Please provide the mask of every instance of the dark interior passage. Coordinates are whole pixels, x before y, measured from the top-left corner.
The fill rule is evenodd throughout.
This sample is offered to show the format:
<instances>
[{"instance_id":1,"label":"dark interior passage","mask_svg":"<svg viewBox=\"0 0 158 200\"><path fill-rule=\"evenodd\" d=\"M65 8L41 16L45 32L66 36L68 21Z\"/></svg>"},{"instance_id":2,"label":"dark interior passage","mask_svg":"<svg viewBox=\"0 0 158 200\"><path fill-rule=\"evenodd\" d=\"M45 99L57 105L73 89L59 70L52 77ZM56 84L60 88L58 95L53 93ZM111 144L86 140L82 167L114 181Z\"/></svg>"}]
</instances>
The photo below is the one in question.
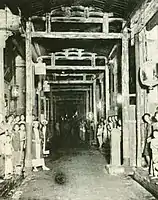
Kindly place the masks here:
<instances>
[{"instance_id":1,"label":"dark interior passage","mask_svg":"<svg viewBox=\"0 0 158 200\"><path fill-rule=\"evenodd\" d=\"M57 92L52 93L53 97L53 124L52 124L54 132L54 138L53 136L52 147L53 145L55 149L61 148L86 147L88 145L89 137L89 136L86 124L86 101L86 96L84 92L74 92L70 91L68 92ZM83 126L84 123L84 128Z\"/></svg>"}]
</instances>

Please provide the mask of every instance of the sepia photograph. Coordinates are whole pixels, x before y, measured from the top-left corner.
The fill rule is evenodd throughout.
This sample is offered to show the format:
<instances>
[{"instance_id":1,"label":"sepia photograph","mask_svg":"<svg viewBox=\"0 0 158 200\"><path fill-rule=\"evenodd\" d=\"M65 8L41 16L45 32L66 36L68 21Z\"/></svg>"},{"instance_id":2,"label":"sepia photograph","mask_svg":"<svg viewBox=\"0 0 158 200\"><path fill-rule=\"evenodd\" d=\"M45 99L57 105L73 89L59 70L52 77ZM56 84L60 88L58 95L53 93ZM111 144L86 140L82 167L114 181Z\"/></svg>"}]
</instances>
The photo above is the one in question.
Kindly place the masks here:
<instances>
[{"instance_id":1,"label":"sepia photograph","mask_svg":"<svg viewBox=\"0 0 158 200\"><path fill-rule=\"evenodd\" d=\"M0 0L0 200L158 200L158 0Z\"/></svg>"}]
</instances>

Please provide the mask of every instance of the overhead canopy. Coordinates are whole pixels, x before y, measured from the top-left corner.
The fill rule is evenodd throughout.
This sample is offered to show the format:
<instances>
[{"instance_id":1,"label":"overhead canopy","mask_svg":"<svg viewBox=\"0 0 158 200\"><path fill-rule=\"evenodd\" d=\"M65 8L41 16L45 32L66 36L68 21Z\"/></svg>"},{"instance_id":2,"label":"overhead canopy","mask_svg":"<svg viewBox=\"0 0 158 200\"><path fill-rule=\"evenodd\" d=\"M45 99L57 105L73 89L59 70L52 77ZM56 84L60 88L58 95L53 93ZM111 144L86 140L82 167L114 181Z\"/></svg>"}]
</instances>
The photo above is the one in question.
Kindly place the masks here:
<instances>
[{"instance_id":1,"label":"overhead canopy","mask_svg":"<svg viewBox=\"0 0 158 200\"><path fill-rule=\"evenodd\" d=\"M41 15L52 10L60 7L63 6L81 5L91 7L89 6L95 7L104 12L110 12L114 13L114 15L118 17L127 18L134 9L142 0L1 0L0 3L0 7L2 8L6 5L10 8L13 13L18 13L18 8L17 10L18 6L22 12L22 15L26 17L34 15Z\"/></svg>"}]
</instances>

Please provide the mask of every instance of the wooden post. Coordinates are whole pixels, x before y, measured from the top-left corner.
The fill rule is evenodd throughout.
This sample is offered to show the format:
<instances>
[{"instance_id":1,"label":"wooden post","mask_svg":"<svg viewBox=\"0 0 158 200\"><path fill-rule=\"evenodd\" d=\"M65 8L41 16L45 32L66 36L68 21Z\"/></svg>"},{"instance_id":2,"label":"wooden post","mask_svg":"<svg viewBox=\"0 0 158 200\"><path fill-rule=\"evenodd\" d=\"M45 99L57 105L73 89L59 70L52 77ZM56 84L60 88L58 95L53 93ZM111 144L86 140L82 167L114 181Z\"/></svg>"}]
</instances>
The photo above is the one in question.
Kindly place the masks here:
<instances>
[{"instance_id":1,"label":"wooden post","mask_svg":"<svg viewBox=\"0 0 158 200\"><path fill-rule=\"evenodd\" d=\"M46 13L46 22L45 20L46 28L46 32L49 33L51 32L51 17L50 13Z\"/></svg>"},{"instance_id":2,"label":"wooden post","mask_svg":"<svg viewBox=\"0 0 158 200\"><path fill-rule=\"evenodd\" d=\"M129 151L129 125L128 127L129 120L128 122L129 114L129 77L129 57L128 40L128 31L126 26L123 32L122 45L122 99L123 97L122 106L122 123L123 141L123 164L128 166L130 162Z\"/></svg>"},{"instance_id":3,"label":"wooden post","mask_svg":"<svg viewBox=\"0 0 158 200\"><path fill-rule=\"evenodd\" d=\"M4 119L5 113L5 108L4 93L4 56L5 40L5 32L3 31L1 32L0 33L0 115L1 113Z\"/></svg>"},{"instance_id":4,"label":"wooden post","mask_svg":"<svg viewBox=\"0 0 158 200\"><path fill-rule=\"evenodd\" d=\"M51 55L51 67L54 68L55 66L55 54L53 52Z\"/></svg>"},{"instance_id":5,"label":"wooden post","mask_svg":"<svg viewBox=\"0 0 158 200\"><path fill-rule=\"evenodd\" d=\"M27 133L26 138L27 143L26 147L26 151L25 166L29 172L32 166L32 154L31 150L32 142L32 110L33 106L32 104L33 100L32 93L33 77L32 68L33 70L32 63L32 59L31 42L31 22L30 21L26 22L26 129Z\"/></svg>"},{"instance_id":6,"label":"wooden post","mask_svg":"<svg viewBox=\"0 0 158 200\"><path fill-rule=\"evenodd\" d=\"M56 103L57 101L55 96L54 101L54 121L56 124L57 120L57 113L56 110L57 112L56 107Z\"/></svg>"},{"instance_id":7,"label":"wooden post","mask_svg":"<svg viewBox=\"0 0 158 200\"><path fill-rule=\"evenodd\" d=\"M16 75L15 78L16 76L16 84L19 85L19 96L17 100L17 113L25 113L25 95L23 91L24 91L26 86L24 85L26 84L25 77L25 62L23 58L19 55L15 58Z\"/></svg>"},{"instance_id":8,"label":"wooden post","mask_svg":"<svg viewBox=\"0 0 158 200\"><path fill-rule=\"evenodd\" d=\"M104 117L104 100L105 102L104 97L104 86L103 79L102 77L100 81L101 93L101 105L102 103L101 110L101 117Z\"/></svg>"},{"instance_id":9,"label":"wooden post","mask_svg":"<svg viewBox=\"0 0 158 200\"><path fill-rule=\"evenodd\" d=\"M42 82L42 77L43 76L39 75L38 89L38 119L40 122L41 118L41 96Z\"/></svg>"},{"instance_id":10,"label":"wooden post","mask_svg":"<svg viewBox=\"0 0 158 200\"><path fill-rule=\"evenodd\" d=\"M139 70L140 68L146 60L147 59L145 41L145 30L142 30L140 33L135 35L135 46L136 64L136 103L136 124L137 132L136 130L137 136L137 158L136 162L137 167L141 167L142 156L142 152L141 135L144 134L145 129L144 124L142 120L142 116L143 116L145 112L148 112L147 95L147 93L146 89L141 88L141 87L139 83Z\"/></svg>"},{"instance_id":11,"label":"wooden post","mask_svg":"<svg viewBox=\"0 0 158 200\"><path fill-rule=\"evenodd\" d=\"M114 66L113 70L114 76L114 111L117 116L118 113L117 101L118 87L118 75L117 77L118 71L117 56L117 50L116 53L114 60Z\"/></svg>"},{"instance_id":12,"label":"wooden post","mask_svg":"<svg viewBox=\"0 0 158 200\"><path fill-rule=\"evenodd\" d=\"M142 155L141 150L141 129L140 131L141 125L141 114L140 110L141 102L141 95L139 82L139 78L138 74L139 76L140 60L140 54L139 47L140 49L139 42L139 34L135 35L135 50L136 66L136 126L137 142L137 167L141 167L141 159Z\"/></svg>"},{"instance_id":13,"label":"wooden post","mask_svg":"<svg viewBox=\"0 0 158 200\"><path fill-rule=\"evenodd\" d=\"M87 91L86 94L86 118L88 116L89 110L89 91Z\"/></svg>"},{"instance_id":14,"label":"wooden post","mask_svg":"<svg viewBox=\"0 0 158 200\"><path fill-rule=\"evenodd\" d=\"M109 23L108 19L109 15L108 13L104 13L103 20L103 33L108 33L109 31Z\"/></svg>"},{"instance_id":15,"label":"wooden post","mask_svg":"<svg viewBox=\"0 0 158 200\"><path fill-rule=\"evenodd\" d=\"M94 111L93 110L92 101L92 91L93 89L91 85L90 87L89 96L90 96L89 100L90 108L90 112Z\"/></svg>"},{"instance_id":16,"label":"wooden post","mask_svg":"<svg viewBox=\"0 0 158 200\"><path fill-rule=\"evenodd\" d=\"M105 95L105 114L106 120L108 117L108 113L110 108L109 99L109 70L107 65L106 64L105 69L104 81Z\"/></svg>"},{"instance_id":17,"label":"wooden post","mask_svg":"<svg viewBox=\"0 0 158 200\"><path fill-rule=\"evenodd\" d=\"M94 143L97 143L96 131L97 123L97 114L96 99L96 78L93 83L93 109L94 123L94 128L95 126L94 131Z\"/></svg>"},{"instance_id":18,"label":"wooden post","mask_svg":"<svg viewBox=\"0 0 158 200\"><path fill-rule=\"evenodd\" d=\"M52 132L52 136L54 136L53 121L54 114L53 111L54 113L53 108L53 97L52 88L51 86L50 97L50 117L51 121L50 125L50 129L53 130Z\"/></svg>"}]
</instances>

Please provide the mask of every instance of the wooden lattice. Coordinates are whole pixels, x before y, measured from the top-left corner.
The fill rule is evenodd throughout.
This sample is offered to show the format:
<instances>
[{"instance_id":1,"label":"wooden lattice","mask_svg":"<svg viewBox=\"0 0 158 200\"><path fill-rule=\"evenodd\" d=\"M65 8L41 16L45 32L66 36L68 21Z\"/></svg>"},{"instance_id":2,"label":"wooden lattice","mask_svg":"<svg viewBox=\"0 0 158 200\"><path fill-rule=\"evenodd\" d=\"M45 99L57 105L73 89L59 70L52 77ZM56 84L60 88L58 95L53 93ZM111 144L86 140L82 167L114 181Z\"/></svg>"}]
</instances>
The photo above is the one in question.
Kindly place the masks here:
<instances>
[{"instance_id":1,"label":"wooden lattice","mask_svg":"<svg viewBox=\"0 0 158 200\"><path fill-rule=\"evenodd\" d=\"M124 21L122 18L115 18L113 15L113 13L108 13L102 12L102 11L92 7L74 6L70 6L72 7L63 7L53 10L49 13L48 13L44 16L38 17L40 16L35 16L31 17L31 19L36 28L37 25L37 23L44 23L43 25L46 32L54 32L53 29L53 23L68 23L72 24L76 23L85 24L101 24L102 28L102 30L101 32L105 33L109 33L109 29L110 23L121 23L123 27ZM35 27L35 29L32 31L37 31Z\"/></svg>"},{"instance_id":2,"label":"wooden lattice","mask_svg":"<svg viewBox=\"0 0 158 200\"><path fill-rule=\"evenodd\" d=\"M84 49L70 48L68 49L63 49L63 51L52 53L50 54L52 55L45 56L41 56L41 57L46 64L47 65L54 67L57 65L56 62L57 61L64 60L65 62L68 61L84 61L89 60L91 64L89 65L96 68L97 64L96 60L102 60L104 64L101 66L105 66L107 60L105 56L100 56L95 53L85 52Z\"/></svg>"}]
</instances>

